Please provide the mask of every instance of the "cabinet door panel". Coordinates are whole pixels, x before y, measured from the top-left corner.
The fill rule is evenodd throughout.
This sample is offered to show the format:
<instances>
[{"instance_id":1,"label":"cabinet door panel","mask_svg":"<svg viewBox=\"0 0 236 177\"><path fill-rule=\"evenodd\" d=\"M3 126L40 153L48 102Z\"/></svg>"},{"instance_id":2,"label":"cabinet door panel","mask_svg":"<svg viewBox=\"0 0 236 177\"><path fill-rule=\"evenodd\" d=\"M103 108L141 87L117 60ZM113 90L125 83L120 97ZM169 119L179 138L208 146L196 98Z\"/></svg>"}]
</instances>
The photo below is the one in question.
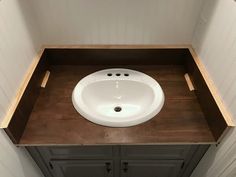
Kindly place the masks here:
<instances>
[{"instance_id":1,"label":"cabinet door panel","mask_svg":"<svg viewBox=\"0 0 236 177\"><path fill-rule=\"evenodd\" d=\"M53 176L58 177L112 177L113 175L113 162L108 160L109 161L99 160L52 160L51 162L53 170L55 175Z\"/></svg>"},{"instance_id":2,"label":"cabinet door panel","mask_svg":"<svg viewBox=\"0 0 236 177\"><path fill-rule=\"evenodd\" d=\"M45 156L50 159L107 159L112 156L113 150L112 152L113 147L111 146L51 146L53 147L50 146L46 147L42 147L38 148L39 152Z\"/></svg>"},{"instance_id":3,"label":"cabinet door panel","mask_svg":"<svg viewBox=\"0 0 236 177\"><path fill-rule=\"evenodd\" d=\"M182 163L183 165L183 160L126 160L121 162L121 177L177 177L181 169Z\"/></svg>"},{"instance_id":4,"label":"cabinet door panel","mask_svg":"<svg viewBox=\"0 0 236 177\"><path fill-rule=\"evenodd\" d=\"M122 146L121 149L121 155L123 159L147 159L170 159L184 159L191 150L191 148L194 149L189 145L159 145L157 146L149 145L135 146L132 145L128 146Z\"/></svg>"}]
</instances>

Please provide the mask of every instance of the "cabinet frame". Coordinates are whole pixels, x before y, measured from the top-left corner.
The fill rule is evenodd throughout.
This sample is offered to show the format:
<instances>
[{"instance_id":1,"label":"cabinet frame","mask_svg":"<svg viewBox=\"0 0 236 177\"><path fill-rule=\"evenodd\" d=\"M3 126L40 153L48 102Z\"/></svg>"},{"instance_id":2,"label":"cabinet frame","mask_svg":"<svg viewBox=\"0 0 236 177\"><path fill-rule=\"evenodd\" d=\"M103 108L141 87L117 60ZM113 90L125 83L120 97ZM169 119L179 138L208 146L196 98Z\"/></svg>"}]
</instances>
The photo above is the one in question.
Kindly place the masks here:
<instances>
[{"instance_id":1,"label":"cabinet frame","mask_svg":"<svg viewBox=\"0 0 236 177\"><path fill-rule=\"evenodd\" d=\"M209 147L209 145L106 145L102 146L30 146L26 148L42 171L45 177L55 177L55 171L50 167L56 164L54 162L65 161L78 161L82 162L95 161L112 161L112 177L122 177L122 162L140 162L161 161L166 162L177 161L181 161L181 167L177 176L175 177L189 177L194 169L197 165ZM80 148L85 148L85 152L84 150L81 151L82 153L87 152L80 155ZM56 151L62 147L63 151ZM52 153L49 153L49 151L55 151ZM79 148L77 153L76 148ZM55 153L54 152L59 152L59 154ZM72 154L75 153L75 155Z\"/></svg>"}]
</instances>

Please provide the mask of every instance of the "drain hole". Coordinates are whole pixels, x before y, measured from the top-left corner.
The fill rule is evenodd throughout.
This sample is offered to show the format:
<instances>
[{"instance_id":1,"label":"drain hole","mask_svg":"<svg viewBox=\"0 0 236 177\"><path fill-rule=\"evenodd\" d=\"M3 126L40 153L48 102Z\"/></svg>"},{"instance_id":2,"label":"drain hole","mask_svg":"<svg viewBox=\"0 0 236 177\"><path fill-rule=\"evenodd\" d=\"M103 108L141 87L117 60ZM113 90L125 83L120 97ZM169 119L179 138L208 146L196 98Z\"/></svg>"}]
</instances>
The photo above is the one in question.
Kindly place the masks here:
<instances>
[{"instance_id":1,"label":"drain hole","mask_svg":"<svg viewBox=\"0 0 236 177\"><path fill-rule=\"evenodd\" d=\"M117 72L116 76L120 76L122 74L118 73Z\"/></svg>"},{"instance_id":2,"label":"drain hole","mask_svg":"<svg viewBox=\"0 0 236 177\"><path fill-rule=\"evenodd\" d=\"M112 73L108 73L107 76L112 76Z\"/></svg>"},{"instance_id":3,"label":"drain hole","mask_svg":"<svg viewBox=\"0 0 236 177\"><path fill-rule=\"evenodd\" d=\"M115 113L116 112L120 112L122 109L122 108L118 106L114 108Z\"/></svg>"}]
</instances>

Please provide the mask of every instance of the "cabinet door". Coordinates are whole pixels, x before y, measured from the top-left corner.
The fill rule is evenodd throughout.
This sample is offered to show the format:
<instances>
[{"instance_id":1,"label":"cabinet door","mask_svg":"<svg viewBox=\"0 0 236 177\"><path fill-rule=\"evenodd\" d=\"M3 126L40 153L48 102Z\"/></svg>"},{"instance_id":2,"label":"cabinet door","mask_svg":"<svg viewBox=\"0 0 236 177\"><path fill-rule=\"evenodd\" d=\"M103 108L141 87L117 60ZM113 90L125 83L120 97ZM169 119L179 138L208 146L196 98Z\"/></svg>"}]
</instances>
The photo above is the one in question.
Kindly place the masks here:
<instances>
[{"instance_id":1,"label":"cabinet door","mask_svg":"<svg viewBox=\"0 0 236 177\"><path fill-rule=\"evenodd\" d=\"M144 145L140 146L136 145L128 145L126 146L121 146L121 158L123 159L136 160L136 159L141 160L153 160L164 159L166 160L171 159L169 160L178 159L185 159L188 155L190 153L195 150L194 146L186 145L157 145L159 146L151 145Z\"/></svg>"},{"instance_id":2,"label":"cabinet door","mask_svg":"<svg viewBox=\"0 0 236 177\"><path fill-rule=\"evenodd\" d=\"M177 177L181 169L182 163L183 165L183 160L125 160L121 162L121 177Z\"/></svg>"},{"instance_id":3,"label":"cabinet door","mask_svg":"<svg viewBox=\"0 0 236 177\"><path fill-rule=\"evenodd\" d=\"M113 163L112 161L98 160L52 160L50 165L55 177L112 177L113 171Z\"/></svg>"}]
</instances>

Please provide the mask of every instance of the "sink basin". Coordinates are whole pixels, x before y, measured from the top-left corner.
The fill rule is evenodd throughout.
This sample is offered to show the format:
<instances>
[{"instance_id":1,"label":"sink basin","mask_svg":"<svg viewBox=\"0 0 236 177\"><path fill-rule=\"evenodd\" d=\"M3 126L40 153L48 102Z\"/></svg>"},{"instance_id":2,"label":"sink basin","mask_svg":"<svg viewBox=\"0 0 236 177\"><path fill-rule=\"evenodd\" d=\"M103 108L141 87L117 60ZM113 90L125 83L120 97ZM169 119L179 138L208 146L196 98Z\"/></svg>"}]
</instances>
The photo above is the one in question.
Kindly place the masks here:
<instances>
[{"instance_id":1,"label":"sink basin","mask_svg":"<svg viewBox=\"0 0 236 177\"><path fill-rule=\"evenodd\" d=\"M72 96L72 101L75 108L83 117L90 121L101 125L113 127L125 127L132 126L140 124L149 120L159 113L164 103L164 95L162 90L160 86L157 81L152 78L144 73L128 69L113 68L115 69L107 69L98 71L87 76L80 80L74 89Z\"/></svg>"}]
</instances>

